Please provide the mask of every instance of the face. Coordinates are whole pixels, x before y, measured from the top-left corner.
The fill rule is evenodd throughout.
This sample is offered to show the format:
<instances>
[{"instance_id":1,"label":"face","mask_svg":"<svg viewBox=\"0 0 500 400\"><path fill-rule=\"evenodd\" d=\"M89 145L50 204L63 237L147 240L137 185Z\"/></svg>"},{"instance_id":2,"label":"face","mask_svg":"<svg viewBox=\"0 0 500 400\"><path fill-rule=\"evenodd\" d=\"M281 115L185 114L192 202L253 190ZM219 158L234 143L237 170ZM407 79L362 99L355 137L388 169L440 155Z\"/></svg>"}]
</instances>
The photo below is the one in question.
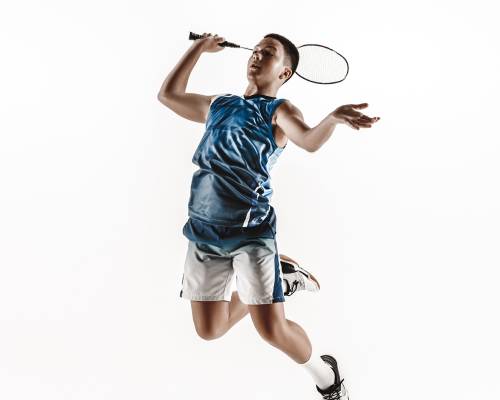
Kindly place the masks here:
<instances>
[{"instance_id":1,"label":"face","mask_svg":"<svg viewBox=\"0 0 500 400\"><path fill-rule=\"evenodd\" d=\"M289 77L285 73L286 69L291 73L291 68L287 66L284 66L284 48L280 42L272 38L264 38L255 46L251 55L247 63L247 75L249 80L253 80L263 84L270 83L276 81L282 83ZM257 68L252 67L252 64L257 64ZM279 78L281 75L282 79Z\"/></svg>"}]
</instances>

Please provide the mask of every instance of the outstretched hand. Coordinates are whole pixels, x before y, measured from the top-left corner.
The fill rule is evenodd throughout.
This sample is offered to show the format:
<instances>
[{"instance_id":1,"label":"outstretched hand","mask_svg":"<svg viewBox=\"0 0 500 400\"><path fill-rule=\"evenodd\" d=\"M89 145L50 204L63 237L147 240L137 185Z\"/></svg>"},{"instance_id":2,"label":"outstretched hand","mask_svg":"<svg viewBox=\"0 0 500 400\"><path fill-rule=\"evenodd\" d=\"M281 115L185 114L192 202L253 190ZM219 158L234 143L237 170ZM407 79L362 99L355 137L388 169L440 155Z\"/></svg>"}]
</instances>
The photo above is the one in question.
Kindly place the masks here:
<instances>
[{"instance_id":1,"label":"outstretched hand","mask_svg":"<svg viewBox=\"0 0 500 400\"><path fill-rule=\"evenodd\" d=\"M219 44L225 41L224 37L219 37L216 33L213 37L211 33L204 33L202 38L195 40L196 43L197 41L201 45L204 52L218 52L224 49L225 48L224 46L220 46Z\"/></svg>"},{"instance_id":2,"label":"outstretched hand","mask_svg":"<svg viewBox=\"0 0 500 400\"><path fill-rule=\"evenodd\" d=\"M341 106L331 113L339 123L343 123L350 126L354 129L358 130L362 127L367 128L371 127L373 123L377 122L381 117L375 117L371 118L355 110L365 108L368 106L368 103L362 103L360 104L349 104Z\"/></svg>"}]
</instances>

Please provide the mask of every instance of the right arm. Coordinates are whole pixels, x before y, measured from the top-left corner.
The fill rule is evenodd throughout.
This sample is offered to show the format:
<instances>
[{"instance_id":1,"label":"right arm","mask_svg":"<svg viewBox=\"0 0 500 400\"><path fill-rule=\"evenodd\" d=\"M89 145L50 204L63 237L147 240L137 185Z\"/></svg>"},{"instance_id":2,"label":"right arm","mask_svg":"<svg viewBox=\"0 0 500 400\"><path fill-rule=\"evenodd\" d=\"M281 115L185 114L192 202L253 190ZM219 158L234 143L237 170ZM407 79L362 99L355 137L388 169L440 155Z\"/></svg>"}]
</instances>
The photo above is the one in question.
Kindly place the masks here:
<instances>
[{"instance_id":1,"label":"right arm","mask_svg":"<svg viewBox=\"0 0 500 400\"><path fill-rule=\"evenodd\" d=\"M203 52L216 52L225 48L217 45L225 39L223 38L209 35L201 39L195 40L174 68L168 75L164 81L157 96L160 102L182 117L196 122L205 123L212 98L216 95L210 96L192 93L186 93L187 84L191 73L196 63Z\"/></svg>"}]
</instances>

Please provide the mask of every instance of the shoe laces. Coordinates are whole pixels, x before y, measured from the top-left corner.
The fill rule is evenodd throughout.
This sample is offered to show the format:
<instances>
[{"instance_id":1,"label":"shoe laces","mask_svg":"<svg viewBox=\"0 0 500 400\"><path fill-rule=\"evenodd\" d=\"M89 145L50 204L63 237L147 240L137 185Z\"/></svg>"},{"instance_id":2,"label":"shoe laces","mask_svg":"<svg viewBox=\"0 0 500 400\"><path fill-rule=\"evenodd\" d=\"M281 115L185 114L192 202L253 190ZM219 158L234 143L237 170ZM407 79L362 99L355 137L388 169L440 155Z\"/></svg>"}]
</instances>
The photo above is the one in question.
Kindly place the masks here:
<instances>
[{"instance_id":1,"label":"shoe laces","mask_svg":"<svg viewBox=\"0 0 500 400\"><path fill-rule=\"evenodd\" d=\"M342 400L342 383L344 380L343 378L337 385L332 388L331 392L324 394L322 394L324 400Z\"/></svg>"},{"instance_id":2,"label":"shoe laces","mask_svg":"<svg viewBox=\"0 0 500 400\"><path fill-rule=\"evenodd\" d=\"M292 295L297 289L300 282L298 280L294 280L294 281L291 286L287 294L290 295Z\"/></svg>"}]
</instances>

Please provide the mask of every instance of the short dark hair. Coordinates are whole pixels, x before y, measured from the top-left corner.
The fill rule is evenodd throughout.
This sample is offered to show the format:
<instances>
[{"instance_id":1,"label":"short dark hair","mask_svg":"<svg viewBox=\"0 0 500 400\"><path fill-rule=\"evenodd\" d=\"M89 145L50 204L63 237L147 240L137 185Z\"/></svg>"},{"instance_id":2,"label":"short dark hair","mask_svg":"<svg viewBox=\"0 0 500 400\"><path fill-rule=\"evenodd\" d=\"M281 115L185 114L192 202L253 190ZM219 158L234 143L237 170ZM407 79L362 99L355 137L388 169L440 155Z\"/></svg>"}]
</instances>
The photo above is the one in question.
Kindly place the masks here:
<instances>
[{"instance_id":1,"label":"short dark hair","mask_svg":"<svg viewBox=\"0 0 500 400\"><path fill-rule=\"evenodd\" d=\"M298 50L294 44L290 40L283 36L275 33L271 33L264 36L265 38L269 37L275 39L280 42L283 46L285 54L284 62L289 65L290 65L292 70L292 74L283 84L285 83L292 77L296 70L298 65L300 56Z\"/></svg>"}]
</instances>

